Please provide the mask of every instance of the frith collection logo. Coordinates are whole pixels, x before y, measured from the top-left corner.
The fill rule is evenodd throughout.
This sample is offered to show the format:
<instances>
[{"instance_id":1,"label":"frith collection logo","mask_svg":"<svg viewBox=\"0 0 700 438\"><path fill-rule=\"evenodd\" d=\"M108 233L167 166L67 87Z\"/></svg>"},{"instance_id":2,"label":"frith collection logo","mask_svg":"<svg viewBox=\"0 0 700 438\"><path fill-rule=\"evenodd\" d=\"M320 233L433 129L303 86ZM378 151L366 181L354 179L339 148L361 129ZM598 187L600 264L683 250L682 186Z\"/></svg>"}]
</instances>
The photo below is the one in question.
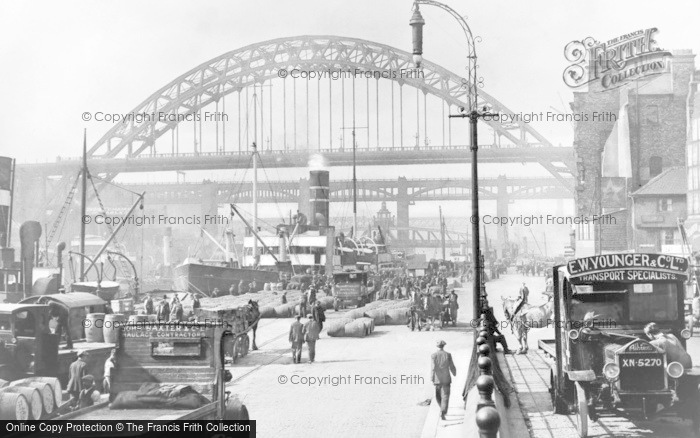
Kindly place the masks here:
<instances>
[{"instance_id":1,"label":"frith collection logo","mask_svg":"<svg viewBox=\"0 0 700 438\"><path fill-rule=\"evenodd\" d=\"M667 72L669 68L667 59L671 57L670 52L657 47L654 35L658 32L658 28L650 28L623 35L605 42L599 42L589 36L581 41L571 41L565 48L565 56L568 61L573 63L564 70L563 76L564 82L572 89L599 82L604 91L618 88L632 81Z\"/></svg>"}]
</instances>

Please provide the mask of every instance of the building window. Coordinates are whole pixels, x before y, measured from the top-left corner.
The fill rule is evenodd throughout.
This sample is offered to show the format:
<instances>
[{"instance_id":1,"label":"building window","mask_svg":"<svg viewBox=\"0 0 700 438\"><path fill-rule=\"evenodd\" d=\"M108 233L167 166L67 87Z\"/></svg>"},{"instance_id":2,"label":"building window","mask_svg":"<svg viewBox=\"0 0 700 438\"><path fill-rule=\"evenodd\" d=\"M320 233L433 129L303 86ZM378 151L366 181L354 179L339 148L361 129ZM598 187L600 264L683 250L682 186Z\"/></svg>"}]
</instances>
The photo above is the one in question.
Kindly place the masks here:
<instances>
[{"instance_id":1,"label":"building window","mask_svg":"<svg viewBox=\"0 0 700 438\"><path fill-rule=\"evenodd\" d=\"M659 199L658 202L658 211L663 212L667 212L672 211L672 199L668 198L663 198L665 199Z\"/></svg>"},{"instance_id":2,"label":"building window","mask_svg":"<svg viewBox=\"0 0 700 438\"><path fill-rule=\"evenodd\" d=\"M652 178L658 175L662 172L663 166L663 158L658 156L652 156L649 160L649 177Z\"/></svg>"},{"instance_id":3,"label":"building window","mask_svg":"<svg viewBox=\"0 0 700 438\"><path fill-rule=\"evenodd\" d=\"M648 125L658 124L659 120L658 107L657 105L648 105L643 108L643 124Z\"/></svg>"},{"instance_id":4,"label":"building window","mask_svg":"<svg viewBox=\"0 0 700 438\"><path fill-rule=\"evenodd\" d=\"M673 229L668 229L664 231L664 245L673 245L675 241L675 230Z\"/></svg>"}]
</instances>

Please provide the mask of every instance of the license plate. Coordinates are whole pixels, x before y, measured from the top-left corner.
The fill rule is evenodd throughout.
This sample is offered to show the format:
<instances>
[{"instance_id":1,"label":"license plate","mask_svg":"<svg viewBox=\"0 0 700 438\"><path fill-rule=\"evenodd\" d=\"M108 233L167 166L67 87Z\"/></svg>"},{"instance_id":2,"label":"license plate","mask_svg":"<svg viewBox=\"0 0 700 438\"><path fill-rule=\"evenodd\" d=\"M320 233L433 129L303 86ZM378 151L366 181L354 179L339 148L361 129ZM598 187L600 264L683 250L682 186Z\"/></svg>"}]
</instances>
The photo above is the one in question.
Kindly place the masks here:
<instances>
[{"instance_id":1,"label":"license plate","mask_svg":"<svg viewBox=\"0 0 700 438\"><path fill-rule=\"evenodd\" d=\"M662 367L663 365L662 358L658 357L625 357L620 359L620 363L621 367L635 367L639 368L646 367Z\"/></svg>"}]
</instances>

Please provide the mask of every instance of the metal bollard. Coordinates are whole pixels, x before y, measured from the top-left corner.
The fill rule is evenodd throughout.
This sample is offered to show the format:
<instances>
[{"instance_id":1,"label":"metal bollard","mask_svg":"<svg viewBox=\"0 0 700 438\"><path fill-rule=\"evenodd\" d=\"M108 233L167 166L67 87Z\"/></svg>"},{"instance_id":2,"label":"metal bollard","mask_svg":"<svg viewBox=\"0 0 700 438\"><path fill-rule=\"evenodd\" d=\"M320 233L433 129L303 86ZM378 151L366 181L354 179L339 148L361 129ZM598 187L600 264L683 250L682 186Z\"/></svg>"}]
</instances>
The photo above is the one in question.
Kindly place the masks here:
<instances>
[{"instance_id":1,"label":"metal bollard","mask_svg":"<svg viewBox=\"0 0 700 438\"><path fill-rule=\"evenodd\" d=\"M484 406L496 406L492 396L495 385L495 381L491 375L482 375L477 378L476 384L480 397L480 398L477 404L477 412Z\"/></svg>"},{"instance_id":2,"label":"metal bollard","mask_svg":"<svg viewBox=\"0 0 700 438\"><path fill-rule=\"evenodd\" d=\"M479 438L497 438L501 421L498 412L494 406L485 406L476 412L476 423L479 430Z\"/></svg>"}]
</instances>

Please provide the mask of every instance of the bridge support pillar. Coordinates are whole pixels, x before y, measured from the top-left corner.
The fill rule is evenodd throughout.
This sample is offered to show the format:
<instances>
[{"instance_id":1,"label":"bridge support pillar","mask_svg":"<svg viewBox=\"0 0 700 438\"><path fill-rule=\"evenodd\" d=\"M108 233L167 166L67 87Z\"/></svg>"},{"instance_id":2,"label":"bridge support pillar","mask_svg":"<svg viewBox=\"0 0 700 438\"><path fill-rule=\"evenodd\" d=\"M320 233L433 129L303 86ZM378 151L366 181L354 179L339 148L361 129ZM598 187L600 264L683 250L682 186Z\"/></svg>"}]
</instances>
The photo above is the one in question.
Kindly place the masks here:
<instances>
[{"instance_id":1,"label":"bridge support pillar","mask_svg":"<svg viewBox=\"0 0 700 438\"><path fill-rule=\"evenodd\" d=\"M397 223L397 239L405 241L409 240L409 233L407 229L409 226L409 207L411 203L408 193L408 183L406 177L398 177L397 194L397 213L396 217Z\"/></svg>"},{"instance_id":2,"label":"bridge support pillar","mask_svg":"<svg viewBox=\"0 0 700 438\"><path fill-rule=\"evenodd\" d=\"M497 216L501 218L508 217L508 210L509 199L507 189L508 184L505 175L499 175L497 179ZM501 259L504 255L504 250L507 246L509 237L508 234L508 227L504 225L497 225L497 256Z\"/></svg>"},{"instance_id":3,"label":"bridge support pillar","mask_svg":"<svg viewBox=\"0 0 700 438\"><path fill-rule=\"evenodd\" d=\"M218 236L218 225L226 225L218 215L218 205L217 201L218 183L207 181L202 186L201 211L201 226L209 233L213 236Z\"/></svg>"},{"instance_id":4,"label":"bridge support pillar","mask_svg":"<svg viewBox=\"0 0 700 438\"><path fill-rule=\"evenodd\" d=\"M298 210L302 213L307 216L309 222L311 221L310 212L310 194L309 187L310 187L308 178L300 178L299 185ZM295 212L292 213L295 214Z\"/></svg>"}]
</instances>

